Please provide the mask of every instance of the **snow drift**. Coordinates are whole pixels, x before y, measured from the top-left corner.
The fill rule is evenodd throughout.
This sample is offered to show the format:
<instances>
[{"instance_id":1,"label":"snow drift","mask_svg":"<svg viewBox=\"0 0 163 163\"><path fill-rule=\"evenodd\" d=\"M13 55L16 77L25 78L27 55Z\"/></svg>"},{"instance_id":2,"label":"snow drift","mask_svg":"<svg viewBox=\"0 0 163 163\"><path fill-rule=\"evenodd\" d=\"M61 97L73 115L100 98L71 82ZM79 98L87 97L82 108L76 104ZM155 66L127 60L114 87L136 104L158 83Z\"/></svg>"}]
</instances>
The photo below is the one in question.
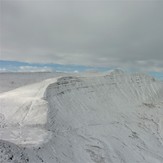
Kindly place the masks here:
<instances>
[{"instance_id":1,"label":"snow drift","mask_svg":"<svg viewBox=\"0 0 163 163\"><path fill-rule=\"evenodd\" d=\"M15 161L24 163L28 162L33 163L38 163L42 162L51 163L138 163L163 163L163 102L162 98L163 94L163 83L143 74L127 74L120 71L115 71L104 75L98 74L90 77L74 76L61 77L45 80L39 83L22 87L11 91L0 94L0 102L1 106L0 111L0 148L2 148L0 155L0 163L13 162Z\"/></svg>"}]
</instances>

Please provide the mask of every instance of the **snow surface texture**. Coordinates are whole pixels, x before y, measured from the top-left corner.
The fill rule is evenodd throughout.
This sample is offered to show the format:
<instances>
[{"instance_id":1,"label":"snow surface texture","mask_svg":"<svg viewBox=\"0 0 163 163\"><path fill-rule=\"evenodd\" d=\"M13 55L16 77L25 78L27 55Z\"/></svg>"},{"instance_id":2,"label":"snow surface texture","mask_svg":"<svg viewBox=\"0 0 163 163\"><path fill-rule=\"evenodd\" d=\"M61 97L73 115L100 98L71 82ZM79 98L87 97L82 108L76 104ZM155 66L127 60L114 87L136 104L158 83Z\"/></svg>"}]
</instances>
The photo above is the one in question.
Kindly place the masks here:
<instances>
[{"instance_id":1,"label":"snow surface texture","mask_svg":"<svg viewBox=\"0 0 163 163\"><path fill-rule=\"evenodd\" d=\"M163 83L143 74L127 74L120 71L115 71L104 75L96 74L83 76L67 76L48 79L41 82L25 86L6 92L0 94L0 163L24 163L28 162L33 163L39 163L43 162L48 163L163 163Z\"/></svg>"}]
</instances>

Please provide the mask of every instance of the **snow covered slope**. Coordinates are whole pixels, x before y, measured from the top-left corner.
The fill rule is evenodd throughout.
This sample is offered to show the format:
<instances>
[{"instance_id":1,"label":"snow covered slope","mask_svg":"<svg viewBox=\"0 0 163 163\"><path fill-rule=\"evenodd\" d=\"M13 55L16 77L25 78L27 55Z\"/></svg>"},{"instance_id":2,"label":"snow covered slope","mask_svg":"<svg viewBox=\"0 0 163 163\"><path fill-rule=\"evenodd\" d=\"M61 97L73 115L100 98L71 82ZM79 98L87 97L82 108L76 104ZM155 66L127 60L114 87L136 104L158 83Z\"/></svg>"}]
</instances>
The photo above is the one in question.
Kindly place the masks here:
<instances>
[{"instance_id":1,"label":"snow covered slope","mask_svg":"<svg viewBox=\"0 0 163 163\"><path fill-rule=\"evenodd\" d=\"M139 163L162 163L163 161L163 97L163 83L157 81L153 78L142 74L127 74L120 71L115 71L104 75L96 74L89 76L73 76L61 77L50 79L37 83L16 89L15 90L0 94L0 147L2 149L0 155L0 163L13 162L15 161L24 163L28 162L33 163L38 163L42 162L49 163Z\"/></svg>"}]
</instances>

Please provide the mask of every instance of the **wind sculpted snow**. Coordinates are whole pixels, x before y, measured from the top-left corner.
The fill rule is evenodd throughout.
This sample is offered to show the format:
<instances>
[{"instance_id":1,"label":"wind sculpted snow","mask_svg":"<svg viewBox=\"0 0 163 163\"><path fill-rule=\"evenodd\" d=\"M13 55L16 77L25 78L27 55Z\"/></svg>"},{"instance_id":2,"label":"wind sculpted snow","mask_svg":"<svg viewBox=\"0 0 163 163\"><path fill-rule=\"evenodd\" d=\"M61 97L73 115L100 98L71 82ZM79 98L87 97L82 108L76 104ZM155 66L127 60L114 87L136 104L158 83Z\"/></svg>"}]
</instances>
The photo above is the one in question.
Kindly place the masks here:
<instances>
[{"instance_id":1,"label":"wind sculpted snow","mask_svg":"<svg viewBox=\"0 0 163 163\"><path fill-rule=\"evenodd\" d=\"M42 162L49 163L138 163L163 163L163 102L162 98L163 94L163 84L151 77L141 74L128 74L116 71L103 75L98 74L82 76L67 76L50 79L32 85L28 85L8 92L0 94L0 103L2 107L0 109L0 147L3 146L3 151L0 155L0 163L12 162L16 159L23 163L27 162L34 163L38 163ZM8 150L9 145L18 152L13 153L12 150ZM8 155L12 155L15 157L12 160ZM4 153L8 153L7 157Z\"/></svg>"}]
</instances>

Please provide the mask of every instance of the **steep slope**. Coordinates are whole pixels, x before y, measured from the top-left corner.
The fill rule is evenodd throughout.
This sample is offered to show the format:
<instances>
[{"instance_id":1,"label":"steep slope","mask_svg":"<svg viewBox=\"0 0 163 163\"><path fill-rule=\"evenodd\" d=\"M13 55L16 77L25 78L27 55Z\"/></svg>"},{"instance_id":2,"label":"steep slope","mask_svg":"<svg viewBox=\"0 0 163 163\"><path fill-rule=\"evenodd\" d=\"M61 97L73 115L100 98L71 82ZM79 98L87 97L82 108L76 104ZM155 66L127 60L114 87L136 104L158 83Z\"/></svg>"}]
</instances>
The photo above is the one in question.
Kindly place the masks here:
<instances>
[{"instance_id":1,"label":"steep slope","mask_svg":"<svg viewBox=\"0 0 163 163\"><path fill-rule=\"evenodd\" d=\"M163 94L163 84L148 76L141 74L127 74L120 71L116 71L105 75L100 75L88 77L62 77L45 81L40 83L24 87L7 93L1 94L0 99L0 103L4 105L0 111L2 120L0 133L1 139L11 142L16 144L23 155L26 160L21 162L41 163L39 162L54 163L130 163L158 163L163 163L163 102L162 98ZM6 139L6 132L9 136ZM20 96L21 101L17 101ZM0 159L4 160L2 156Z\"/></svg>"}]
</instances>

